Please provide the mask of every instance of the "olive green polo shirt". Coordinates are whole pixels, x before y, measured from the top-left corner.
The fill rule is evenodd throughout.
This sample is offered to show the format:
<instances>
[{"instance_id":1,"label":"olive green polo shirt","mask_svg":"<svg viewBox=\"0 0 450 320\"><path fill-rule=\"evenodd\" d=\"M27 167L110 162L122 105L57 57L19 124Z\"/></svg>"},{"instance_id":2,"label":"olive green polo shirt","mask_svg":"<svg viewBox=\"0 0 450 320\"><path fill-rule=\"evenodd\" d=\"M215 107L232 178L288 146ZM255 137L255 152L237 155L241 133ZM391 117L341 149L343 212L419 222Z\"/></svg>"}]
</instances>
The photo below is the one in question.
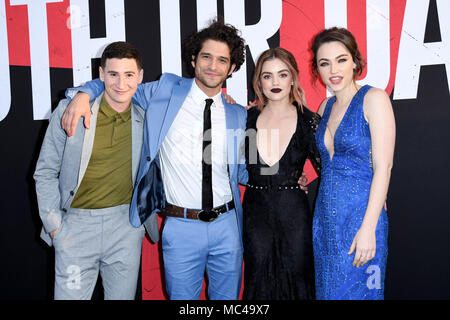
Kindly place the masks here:
<instances>
[{"instance_id":1,"label":"olive green polo shirt","mask_svg":"<svg viewBox=\"0 0 450 320\"><path fill-rule=\"evenodd\" d=\"M126 111L119 113L112 109L103 97L99 107L94 142L91 156L85 173L82 181L71 204L71 208L92 209L96 209L116 206L130 203L132 195L132 145L131 122L131 105Z\"/></svg>"}]
</instances>

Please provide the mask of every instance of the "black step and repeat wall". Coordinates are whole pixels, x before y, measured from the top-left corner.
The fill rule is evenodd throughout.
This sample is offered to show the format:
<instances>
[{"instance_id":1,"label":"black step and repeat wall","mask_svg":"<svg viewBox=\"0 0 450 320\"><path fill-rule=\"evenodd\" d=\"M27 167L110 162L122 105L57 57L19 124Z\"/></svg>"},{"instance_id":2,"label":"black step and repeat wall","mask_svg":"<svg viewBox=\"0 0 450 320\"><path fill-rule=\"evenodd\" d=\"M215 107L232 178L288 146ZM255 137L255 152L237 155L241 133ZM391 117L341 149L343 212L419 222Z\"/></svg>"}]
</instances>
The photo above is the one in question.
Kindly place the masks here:
<instances>
[{"instance_id":1,"label":"black step and repeat wall","mask_svg":"<svg viewBox=\"0 0 450 320\"><path fill-rule=\"evenodd\" d=\"M450 76L450 0L285 0L148 0L144 1L128 0L0 0L0 197L1 299L51 299L53 295L53 249L46 246L39 236L41 226L32 176L51 112L63 96L65 88L80 84L98 75L98 59L105 45L113 41L124 40L131 42L141 51L144 59L145 81L157 80L162 72L186 74L180 55L182 40L190 33L206 25L210 18L219 15L240 29L247 43L247 61L242 70L226 83L226 89L241 105L254 98L253 92L249 85L255 62L259 54L269 47L282 46L293 52L299 63L302 85L305 89L309 108L317 111L320 101L326 97L326 89L319 82L314 84L310 73L308 45L313 35L322 28L336 25L345 26L354 33L367 60L367 69L359 81L384 89L390 95L396 118L397 135L394 165L387 203L389 220L389 254L386 278L385 299L449 299L450 275L450 114L449 80ZM144 282L154 281L147 271L142 273ZM143 298L161 298L165 296L147 296ZM143 259L150 257L144 250Z\"/></svg>"}]
</instances>

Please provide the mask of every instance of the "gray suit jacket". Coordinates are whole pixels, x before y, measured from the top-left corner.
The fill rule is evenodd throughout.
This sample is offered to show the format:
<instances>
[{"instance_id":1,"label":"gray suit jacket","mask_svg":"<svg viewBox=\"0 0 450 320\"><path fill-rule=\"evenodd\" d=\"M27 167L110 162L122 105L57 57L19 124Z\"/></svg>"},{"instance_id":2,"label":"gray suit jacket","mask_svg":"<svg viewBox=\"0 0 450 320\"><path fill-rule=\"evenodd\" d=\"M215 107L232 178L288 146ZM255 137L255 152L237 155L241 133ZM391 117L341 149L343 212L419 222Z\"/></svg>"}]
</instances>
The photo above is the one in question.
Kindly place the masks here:
<instances>
[{"instance_id":1,"label":"gray suit jacket","mask_svg":"<svg viewBox=\"0 0 450 320\"><path fill-rule=\"evenodd\" d=\"M69 102L67 99L61 100L51 117L41 149L34 176L40 217L43 223L41 237L48 245L52 246L52 240L49 233L60 227L63 216L70 206L86 171L91 155L94 141L97 118L100 103L103 95L99 95L93 102L91 106L92 113L89 130L85 129L82 118L79 122L76 131L73 137L68 137L61 126L61 118ZM132 180L134 186L141 153L145 112L138 106L133 103L131 112L132 130Z\"/></svg>"}]
</instances>

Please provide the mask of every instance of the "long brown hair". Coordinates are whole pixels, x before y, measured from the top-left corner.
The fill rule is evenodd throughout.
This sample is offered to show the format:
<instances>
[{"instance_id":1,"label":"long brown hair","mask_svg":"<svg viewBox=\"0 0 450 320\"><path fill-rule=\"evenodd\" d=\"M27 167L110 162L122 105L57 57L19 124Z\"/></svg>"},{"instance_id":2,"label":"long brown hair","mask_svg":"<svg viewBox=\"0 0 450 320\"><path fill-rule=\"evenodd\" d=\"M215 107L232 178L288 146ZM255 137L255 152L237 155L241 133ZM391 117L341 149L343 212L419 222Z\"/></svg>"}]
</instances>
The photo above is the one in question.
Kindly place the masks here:
<instances>
[{"instance_id":1,"label":"long brown hair","mask_svg":"<svg viewBox=\"0 0 450 320\"><path fill-rule=\"evenodd\" d=\"M304 91L301 87L299 83L299 72L298 67L296 61L294 57L290 52L282 48L278 47L276 48L272 48L265 51L259 57L255 67L253 79L252 83L256 95L258 99L258 107L261 111L263 107L268 101L267 97L264 95L260 86L260 78L262 70L263 65L266 61L274 59L279 59L288 66L288 69L292 77L293 84L291 87L290 96L290 103L296 102L302 111L303 113L304 95Z\"/></svg>"},{"instance_id":2,"label":"long brown hair","mask_svg":"<svg viewBox=\"0 0 450 320\"><path fill-rule=\"evenodd\" d=\"M322 44L335 41L339 42L345 46L348 51L349 51L356 66L354 69L353 79L356 80L361 75L366 63L361 54L358 48L356 40L351 32L344 28L333 27L331 28L322 30L322 31L315 35L312 41L311 48L313 55L311 63L313 75L315 82L319 76L318 68L317 63L317 53Z\"/></svg>"}]
</instances>

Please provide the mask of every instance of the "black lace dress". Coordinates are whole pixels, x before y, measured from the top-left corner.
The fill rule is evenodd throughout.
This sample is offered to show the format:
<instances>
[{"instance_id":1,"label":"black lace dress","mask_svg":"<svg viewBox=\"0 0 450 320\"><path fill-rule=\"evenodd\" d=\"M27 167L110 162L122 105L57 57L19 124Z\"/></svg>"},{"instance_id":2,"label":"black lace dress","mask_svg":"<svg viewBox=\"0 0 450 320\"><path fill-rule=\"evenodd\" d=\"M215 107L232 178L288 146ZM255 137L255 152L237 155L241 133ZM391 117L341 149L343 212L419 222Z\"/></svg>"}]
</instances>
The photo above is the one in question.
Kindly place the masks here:
<instances>
[{"instance_id":1,"label":"black lace dress","mask_svg":"<svg viewBox=\"0 0 450 320\"><path fill-rule=\"evenodd\" d=\"M279 162L270 167L260 158L256 145L256 122L260 112L255 108L251 108L248 113L247 123L246 156L249 179L243 202L243 218L244 226L243 230L244 258L245 263L244 272L244 300L276 300L299 299L315 299L315 289L312 235L312 213L306 194L298 187L298 180L301 175L306 158L310 158L316 169L321 165L314 139L315 128L320 120L319 116L305 108L303 113L298 109L297 128Z\"/></svg>"}]
</instances>

